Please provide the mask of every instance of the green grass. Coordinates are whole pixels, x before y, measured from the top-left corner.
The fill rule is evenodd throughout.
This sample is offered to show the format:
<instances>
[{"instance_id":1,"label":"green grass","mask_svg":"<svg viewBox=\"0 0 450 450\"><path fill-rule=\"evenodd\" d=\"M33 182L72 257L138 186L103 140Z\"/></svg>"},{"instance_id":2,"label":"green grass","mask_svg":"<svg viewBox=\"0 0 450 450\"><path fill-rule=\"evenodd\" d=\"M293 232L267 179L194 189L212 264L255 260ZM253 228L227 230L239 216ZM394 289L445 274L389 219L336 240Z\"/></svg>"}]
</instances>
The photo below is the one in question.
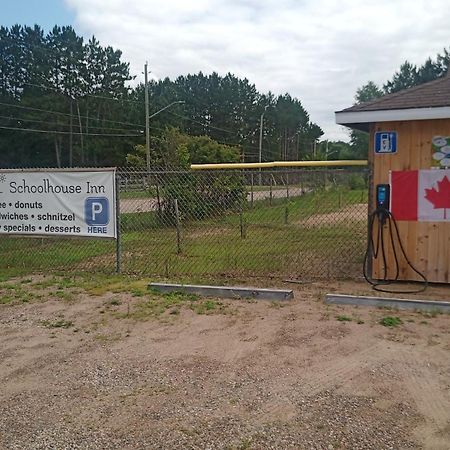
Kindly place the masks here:
<instances>
[{"instance_id":1,"label":"green grass","mask_svg":"<svg viewBox=\"0 0 450 450\"><path fill-rule=\"evenodd\" d=\"M366 233L366 223L364 215L344 219L352 205L360 203L366 198L366 190L324 190L311 194L287 199L274 199L271 206L267 199L256 202L241 214L234 212L200 221L182 222L181 227L181 253L177 253L176 228L161 227L154 212L122 214L122 267L125 272L194 278L243 275L274 276L305 275L326 276L337 272L345 275L359 273L365 245ZM75 270L112 273L115 267L115 242L107 240L84 239L16 238L1 236L0 241L0 282L15 276L41 271ZM72 287L70 276L59 282L58 290L63 290ZM143 286L137 286L136 296L142 295ZM241 237L241 218L243 223L245 239ZM346 212L335 216L329 214L342 210Z\"/></svg>"},{"instance_id":2,"label":"green grass","mask_svg":"<svg viewBox=\"0 0 450 450\"><path fill-rule=\"evenodd\" d=\"M336 317L337 320L343 322L349 322L353 320L352 318L344 315L340 315Z\"/></svg>"},{"instance_id":3,"label":"green grass","mask_svg":"<svg viewBox=\"0 0 450 450\"><path fill-rule=\"evenodd\" d=\"M117 317L124 318L130 318L136 320L146 320L154 318L158 318L164 315L178 315L182 307L186 307L199 314L208 314L218 312L224 312L228 309L220 302L213 299L207 299L191 294L187 294L179 292L174 292L161 295L150 290L143 300L139 301L129 312L125 313L116 314Z\"/></svg>"},{"instance_id":4,"label":"green grass","mask_svg":"<svg viewBox=\"0 0 450 450\"><path fill-rule=\"evenodd\" d=\"M61 275L52 275L38 281L30 279L20 283L0 283L0 304L18 304L26 302L52 300L75 300L74 292L86 294L93 296L102 296L108 293L125 293L131 295L121 300L115 297L106 299L103 304L98 306L98 313L103 315L101 321L106 321L106 315L118 318L127 318L135 320L166 319L180 314L182 307L191 310L197 314L234 314L236 310L214 298L203 298L196 295L177 292L162 294L148 288L148 279L138 279L124 275L118 275L96 274L83 272L69 277ZM42 326L51 329L62 328L66 329L74 327L73 332L79 332L72 321L61 317L53 320L44 320L40 322ZM61 286L66 286L66 290L62 291L57 288ZM104 339L100 335L99 340Z\"/></svg>"},{"instance_id":5,"label":"green grass","mask_svg":"<svg viewBox=\"0 0 450 450\"><path fill-rule=\"evenodd\" d=\"M7 304L28 303L37 300L41 298L40 294L34 292L27 288L28 284L23 285L19 283L0 283L0 304Z\"/></svg>"},{"instance_id":6,"label":"green grass","mask_svg":"<svg viewBox=\"0 0 450 450\"><path fill-rule=\"evenodd\" d=\"M395 327L403 323L401 319L398 317L387 316L382 318L379 323L384 326L389 327Z\"/></svg>"}]
</instances>

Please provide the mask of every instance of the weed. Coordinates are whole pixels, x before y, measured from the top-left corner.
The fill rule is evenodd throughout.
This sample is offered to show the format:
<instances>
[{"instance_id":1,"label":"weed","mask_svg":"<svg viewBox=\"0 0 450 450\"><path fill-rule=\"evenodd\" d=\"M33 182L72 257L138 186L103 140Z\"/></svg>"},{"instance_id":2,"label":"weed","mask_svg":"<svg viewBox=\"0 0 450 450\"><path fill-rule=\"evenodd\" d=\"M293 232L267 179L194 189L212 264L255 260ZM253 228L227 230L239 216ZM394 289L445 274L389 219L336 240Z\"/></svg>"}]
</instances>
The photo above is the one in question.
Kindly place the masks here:
<instances>
[{"instance_id":1,"label":"weed","mask_svg":"<svg viewBox=\"0 0 450 450\"><path fill-rule=\"evenodd\" d=\"M40 298L40 296L23 288L23 286L19 283L9 283L0 285L0 304L19 303L26 303Z\"/></svg>"},{"instance_id":2,"label":"weed","mask_svg":"<svg viewBox=\"0 0 450 450\"><path fill-rule=\"evenodd\" d=\"M214 310L219 306L217 301L212 300L205 300L207 301L198 302L191 304L191 309L200 315L205 314Z\"/></svg>"},{"instance_id":3,"label":"weed","mask_svg":"<svg viewBox=\"0 0 450 450\"><path fill-rule=\"evenodd\" d=\"M279 309L285 306L286 305L284 305L279 302L275 301L271 301L269 305L269 307L277 309Z\"/></svg>"},{"instance_id":4,"label":"weed","mask_svg":"<svg viewBox=\"0 0 450 450\"><path fill-rule=\"evenodd\" d=\"M96 334L94 337L95 340L105 343L108 342L113 342L117 341L121 339L121 335L119 334Z\"/></svg>"},{"instance_id":5,"label":"weed","mask_svg":"<svg viewBox=\"0 0 450 450\"><path fill-rule=\"evenodd\" d=\"M59 319L61 320L53 321L46 320L41 322L44 327L48 328L64 328L66 329L72 327L74 322L63 319Z\"/></svg>"},{"instance_id":6,"label":"weed","mask_svg":"<svg viewBox=\"0 0 450 450\"><path fill-rule=\"evenodd\" d=\"M340 315L336 317L337 320L343 322L347 322L352 321L352 318L349 317L344 315Z\"/></svg>"},{"instance_id":7,"label":"weed","mask_svg":"<svg viewBox=\"0 0 450 450\"><path fill-rule=\"evenodd\" d=\"M381 319L379 323L384 326L389 327L395 327L403 323L401 319L399 317L387 316Z\"/></svg>"},{"instance_id":8,"label":"weed","mask_svg":"<svg viewBox=\"0 0 450 450\"><path fill-rule=\"evenodd\" d=\"M242 439L237 448L239 450L247 450L251 448L251 439Z\"/></svg>"},{"instance_id":9,"label":"weed","mask_svg":"<svg viewBox=\"0 0 450 450\"><path fill-rule=\"evenodd\" d=\"M145 289L137 288L133 288L131 292L133 297L142 297L147 293Z\"/></svg>"},{"instance_id":10,"label":"weed","mask_svg":"<svg viewBox=\"0 0 450 450\"><path fill-rule=\"evenodd\" d=\"M74 299L74 297L71 292L69 292L61 290L57 290L54 295L62 300L69 301L73 301Z\"/></svg>"},{"instance_id":11,"label":"weed","mask_svg":"<svg viewBox=\"0 0 450 450\"><path fill-rule=\"evenodd\" d=\"M428 318L434 318L438 316L438 315L443 313L438 310L434 309L433 310L427 311L420 311L420 313L423 317Z\"/></svg>"}]
</instances>

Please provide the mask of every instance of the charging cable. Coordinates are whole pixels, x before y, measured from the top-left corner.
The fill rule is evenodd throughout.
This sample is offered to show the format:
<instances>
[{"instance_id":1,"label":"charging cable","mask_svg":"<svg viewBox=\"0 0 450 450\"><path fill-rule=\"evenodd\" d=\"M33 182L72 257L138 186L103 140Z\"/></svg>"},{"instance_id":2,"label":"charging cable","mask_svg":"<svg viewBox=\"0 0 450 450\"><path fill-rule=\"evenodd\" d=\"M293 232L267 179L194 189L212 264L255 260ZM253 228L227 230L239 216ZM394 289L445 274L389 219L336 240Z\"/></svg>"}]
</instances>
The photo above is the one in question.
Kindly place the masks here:
<instances>
[{"instance_id":1,"label":"charging cable","mask_svg":"<svg viewBox=\"0 0 450 450\"><path fill-rule=\"evenodd\" d=\"M369 217L369 238L363 264L363 274L366 281L371 284L374 290L389 293L401 293L403 294L423 292L428 286L428 281L424 274L415 268L407 256L403 245L395 218L389 210L379 206ZM394 240L394 230L400 250L408 265L413 271L423 279L423 283L419 290L392 290L382 287L398 282L399 272L399 265L397 251ZM386 249L383 228L387 224L389 232L389 238L392 249L395 262L395 275L393 279L388 279L387 268ZM372 255L375 260L382 257L383 267L383 278L380 280L374 280L368 273L369 259ZM376 234L376 239L374 239L374 234ZM376 233L374 232L376 226Z\"/></svg>"}]
</instances>

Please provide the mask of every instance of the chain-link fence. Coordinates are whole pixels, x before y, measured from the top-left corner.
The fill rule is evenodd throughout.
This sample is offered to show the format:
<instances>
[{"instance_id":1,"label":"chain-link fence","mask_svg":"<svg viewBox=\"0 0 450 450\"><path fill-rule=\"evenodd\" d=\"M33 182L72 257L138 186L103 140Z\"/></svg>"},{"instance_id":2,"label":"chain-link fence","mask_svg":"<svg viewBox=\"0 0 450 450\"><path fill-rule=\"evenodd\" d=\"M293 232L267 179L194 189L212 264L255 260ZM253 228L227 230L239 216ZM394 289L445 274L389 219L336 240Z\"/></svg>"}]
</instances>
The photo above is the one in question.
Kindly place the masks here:
<instances>
[{"instance_id":1,"label":"chain-link fence","mask_svg":"<svg viewBox=\"0 0 450 450\"><path fill-rule=\"evenodd\" d=\"M352 277L360 275L367 234L367 170L359 168L323 170L315 169L260 171L256 170L200 171L184 171L168 170L148 173L143 171L127 168L118 170L121 232L120 258L122 272L195 280L232 277L330 278L341 277ZM49 270L64 270L115 271L116 245L113 241L97 239L81 239L8 237L0 235L0 269L22 269L27 272Z\"/></svg>"}]
</instances>

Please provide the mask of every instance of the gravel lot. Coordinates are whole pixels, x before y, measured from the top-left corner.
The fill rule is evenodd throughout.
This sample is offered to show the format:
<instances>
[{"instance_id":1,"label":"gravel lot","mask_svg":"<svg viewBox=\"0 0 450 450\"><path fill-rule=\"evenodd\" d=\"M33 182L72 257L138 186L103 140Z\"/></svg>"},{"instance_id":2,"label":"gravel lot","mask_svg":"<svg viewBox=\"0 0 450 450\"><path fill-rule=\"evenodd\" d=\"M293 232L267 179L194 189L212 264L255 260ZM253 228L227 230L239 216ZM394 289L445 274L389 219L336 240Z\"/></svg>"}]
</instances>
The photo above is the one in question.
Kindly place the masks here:
<instances>
[{"instance_id":1,"label":"gravel lot","mask_svg":"<svg viewBox=\"0 0 450 450\"><path fill-rule=\"evenodd\" d=\"M159 300L133 288L110 287L112 292L80 289L75 283L63 288L41 277L13 281L34 294L24 303L20 300L0 305L0 379L0 448L5 449L415 449L450 449L450 316L363 308L327 306L322 301L325 292L359 293L370 292L364 284L351 282L317 283L297 287L294 300L288 303L204 300L192 298ZM427 296L442 299L450 298L449 287L431 288ZM402 322L396 327L385 327L378 322L386 316L398 317ZM0 285L0 299L5 296L7 281ZM153 306L162 301L160 310Z\"/></svg>"}]
</instances>

